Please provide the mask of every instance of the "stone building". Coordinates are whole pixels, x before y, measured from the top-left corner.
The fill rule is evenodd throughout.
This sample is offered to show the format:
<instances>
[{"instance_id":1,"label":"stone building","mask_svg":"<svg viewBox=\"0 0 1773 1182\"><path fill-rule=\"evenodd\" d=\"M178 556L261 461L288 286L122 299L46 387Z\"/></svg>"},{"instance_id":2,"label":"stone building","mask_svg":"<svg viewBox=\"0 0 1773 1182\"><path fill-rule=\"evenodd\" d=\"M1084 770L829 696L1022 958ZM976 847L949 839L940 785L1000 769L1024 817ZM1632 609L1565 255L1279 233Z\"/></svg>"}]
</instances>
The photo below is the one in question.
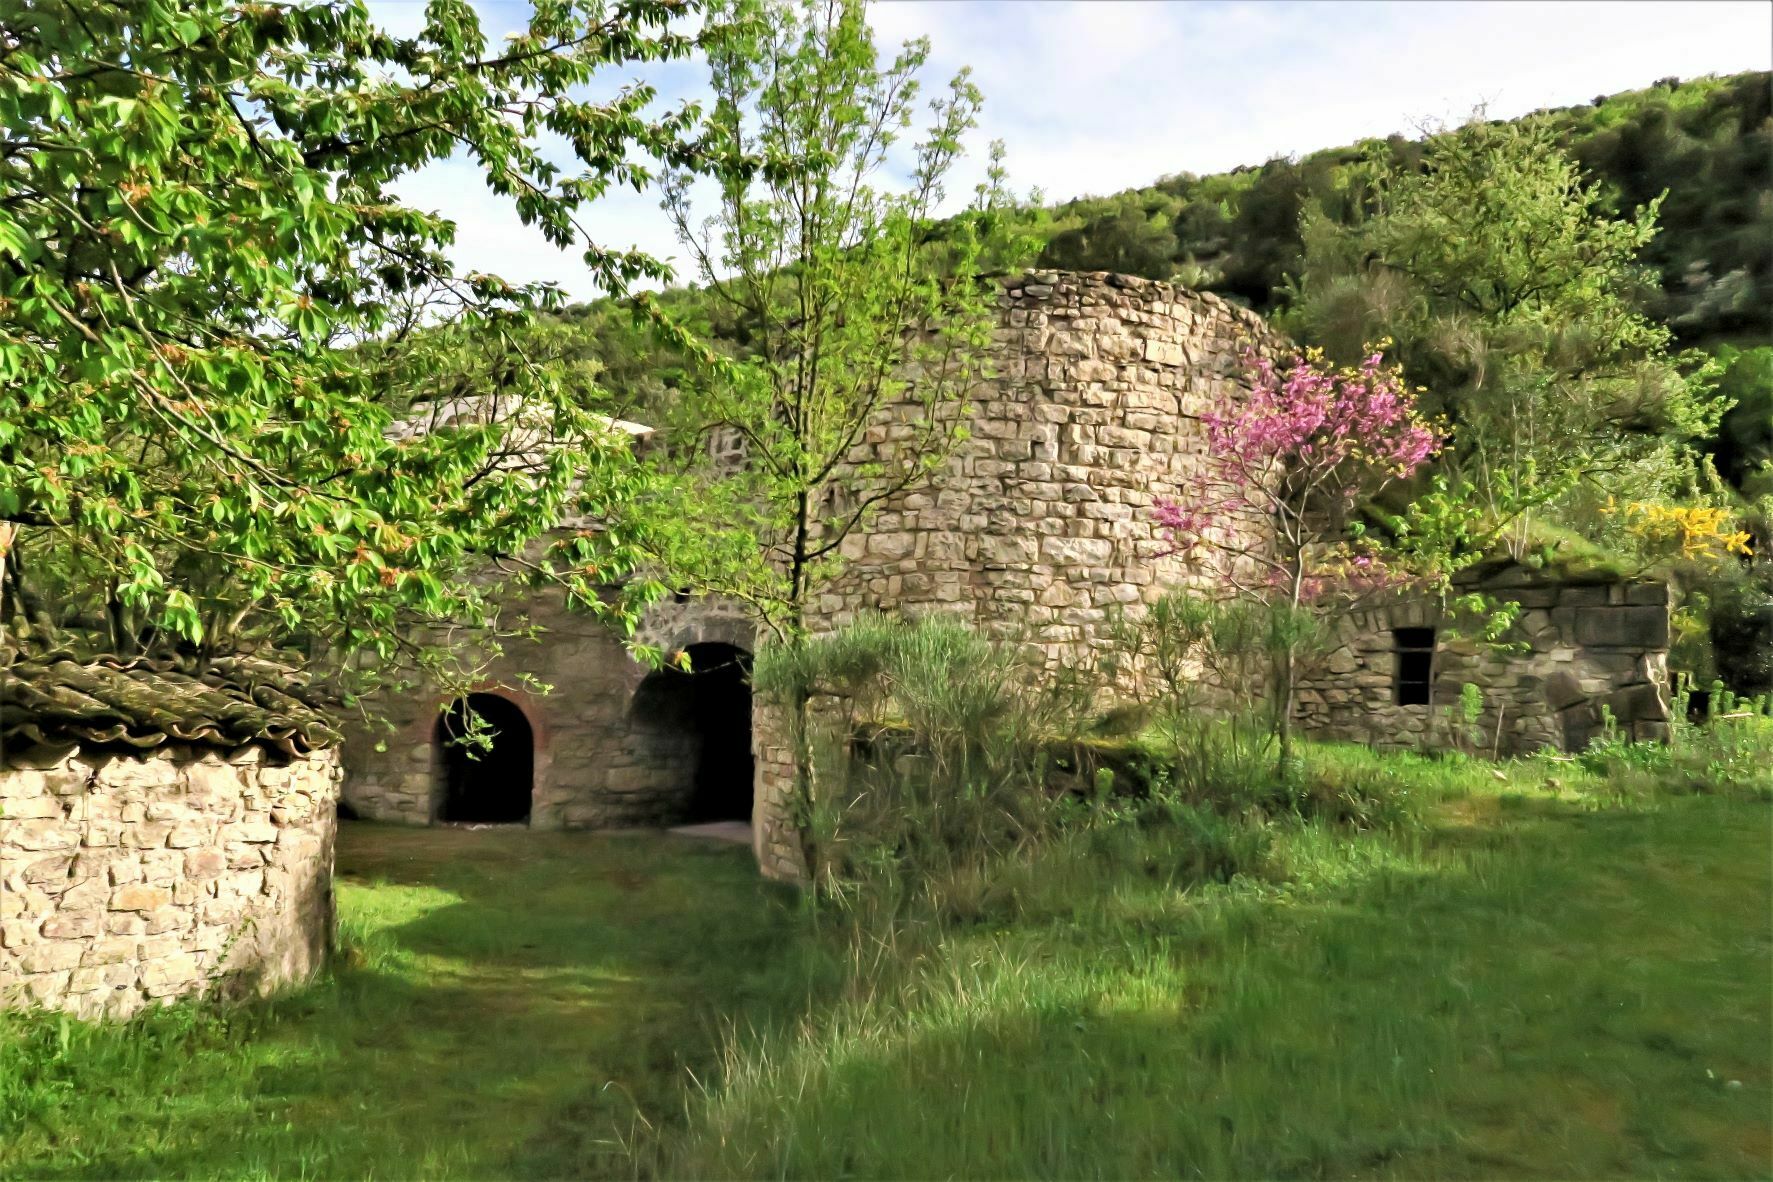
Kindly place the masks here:
<instances>
[{"instance_id":1,"label":"stone building","mask_svg":"<svg viewBox=\"0 0 1773 1182\"><path fill-rule=\"evenodd\" d=\"M951 613L991 634L1036 645L1048 667L1082 662L1111 645L1112 613L1147 603L1192 575L1184 562L1166 553L1151 521L1152 498L1179 487L1202 454L1201 408L1238 394L1241 351L1276 343L1258 316L1212 295L1130 277L1036 272L1005 282L993 375L972 396L971 436L928 483L892 497L845 548L845 571L812 608L813 629L837 628L863 610ZM541 642L511 642L466 703L500 725L491 755L465 763L450 742L463 705L424 693L378 705L394 727L392 735L353 734L346 751L345 804L360 816L408 822L525 822L536 827L603 827L751 818L758 802L757 847L766 867L786 869L772 809L781 781L781 753L764 726L756 737L743 675L756 644L752 628L738 606L705 599L660 604L643 621L642 639L691 656L693 673L643 668L604 626L543 597L516 606L547 631ZM915 412L911 403L889 408L854 456L860 464ZM554 687L545 696L526 689L526 675Z\"/></svg>"},{"instance_id":2,"label":"stone building","mask_svg":"<svg viewBox=\"0 0 1773 1182\"><path fill-rule=\"evenodd\" d=\"M200 672L163 663L87 662L48 656L9 660L0 676L0 998L0 1006L36 1005L91 1016L125 1016L145 1006L213 989L236 995L304 980L320 966L331 944L333 843L340 769L336 749L340 736L302 696L302 678L287 669L245 659L220 660Z\"/></svg>"},{"instance_id":3,"label":"stone building","mask_svg":"<svg viewBox=\"0 0 1773 1182\"><path fill-rule=\"evenodd\" d=\"M1471 622L1450 617L1436 599L1400 598L1342 620L1333 650L1304 681L1299 696L1301 727L1319 737L1359 741L1383 748L1462 747L1503 756L1543 749L1580 750L1611 721L1620 737L1642 740L1663 739L1668 734L1669 591L1663 582L1548 573L1502 562L1464 571L1455 581L1458 591L1478 591L1521 608L1502 649L1476 642ZM1459 707L1465 685L1475 686L1482 706L1474 723L1461 718Z\"/></svg>"},{"instance_id":4,"label":"stone building","mask_svg":"<svg viewBox=\"0 0 1773 1182\"><path fill-rule=\"evenodd\" d=\"M1125 276L1036 272L1005 281L994 345L994 375L972 393L969 437L929 481L892 496L843 547L844 571L813 603L808 623L816 631L839 627L864 610L952 614L986 633L1030 645L1048 670L1086 664L1115 645L1115 614L1135 613L1175 586L1211 587L1156 536L1153 497L1177 492L1205 456L1200 411L1241 395L1243 351L1273 352L1282 344L1255 314L1206 293ZM744 678L757 638L737 605L696 598L658 605L643 622L643 640L690 655L693 673L643 668L604 626L541 598L513 606L546 629L542 641L511 643L464 703L422 693L380 705L395 728L391 735L353 735L346 748L345 805L360 816L407 822L522 822L538 827L605 827L748 819L765 872L792 875L797 856L780 823L789 762L770 718L753 710ZM1601 702L1652 734L1659 717L1649 701L1666 645L1666 605L1645 588L1521 587L1531 659L1501 664L1421 634L1437 625L1419 605L1353 623L1344 648L1303 696L1306 729L1386 743L1446 742L1429 718L1465 680L1481 680L1503 712L1504 750L1582 742ZM468 706L498 725L491 755L465 762L450 740ZM1422 664L1393 650L1412 639L1428 652L1431 704L1400 699L1398 668ZM911 430L911 401L888 408L854 453L857 462ZM527 691L526 676L554 687L544 696Z\"/></svg>"}]
</instances>

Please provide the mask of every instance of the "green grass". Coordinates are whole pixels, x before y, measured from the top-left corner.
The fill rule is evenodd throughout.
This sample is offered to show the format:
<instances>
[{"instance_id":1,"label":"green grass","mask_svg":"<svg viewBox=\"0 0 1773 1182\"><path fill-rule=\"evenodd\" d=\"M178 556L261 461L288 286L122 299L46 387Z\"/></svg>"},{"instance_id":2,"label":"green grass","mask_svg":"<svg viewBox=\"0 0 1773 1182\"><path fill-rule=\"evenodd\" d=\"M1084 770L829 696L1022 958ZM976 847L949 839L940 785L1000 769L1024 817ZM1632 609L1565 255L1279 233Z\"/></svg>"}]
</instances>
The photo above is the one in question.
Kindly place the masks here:
<instances>
[{"instance_id":1,"label":"green grass","mask_svg":"<svg viewBox=\"0 0 1773 1182\"><path fill-rule=\"evenodd\" d=\"M329 981L281 1001L210 1019L185 1006L119 1028L0 1017L0 1178L426 1178L548 1177L631 1172L637 1146L651 1143L651 1125L682 1116L685 1083L714 1064L730 1021L769 1022L780 1000L810 995L785 894L758 882L747 850L662 836L601 836L499 831L415 830L350 823L339 839L339 907L348 954Z\"/></svg>"},{"instance_id":2,"label":"green grass","mask_svg":"<svg viewBox=\"0 0 1773 1182\"><path fill-rule=\"evenodd\" d=\"M1274 826L1248 877L1201 886L1170 832L1133 826L1091 834L986 887L971 927L954 922L934 941L908 934L901 958L918 962L870 994L808 1016L799 1029L735 1047L724 1080L673 1145L669 1172L686 1177L1764 1177L1773 1172L1769 1069L1773 983L1772 809L1711 796L1612 805L1543 784L1564 765L1518 764L1504 783L1477 765L1329 752L1350 771L1408 768L1421 787L1447 795L1424 829L1402 836L1354 835L1304 823Z\"/></svg>"},{"instance_id":3,"label":"green grass","mask_svg":"<svg viewBox=\"0 0 1773 1182\"><path fill-rule=\"evenodd\" d=\"M1200 845L1217 837L1138 815L1067 834L1036 857L944 885L936 912L846 951L753 874L745 851L669 839L348 827L340 839L341 909L350 955L329 981L276 1003L209 1019L187 1006L114 1028L41 1017L0 1019L0 1177L447 1178L598 1176L759 1177L1766 1177L1773 1173L1773 807L1723 796L1607 792L1582 765L1519 762L1498 778L1484 765L1318 749L1313 764L1326 777L1404 779L1429 803L1422 824L1366 833L1293 820L1252 825L1227 855L1243 870L1228 882L1204 881Z\"/></svg>"}]
</instances>

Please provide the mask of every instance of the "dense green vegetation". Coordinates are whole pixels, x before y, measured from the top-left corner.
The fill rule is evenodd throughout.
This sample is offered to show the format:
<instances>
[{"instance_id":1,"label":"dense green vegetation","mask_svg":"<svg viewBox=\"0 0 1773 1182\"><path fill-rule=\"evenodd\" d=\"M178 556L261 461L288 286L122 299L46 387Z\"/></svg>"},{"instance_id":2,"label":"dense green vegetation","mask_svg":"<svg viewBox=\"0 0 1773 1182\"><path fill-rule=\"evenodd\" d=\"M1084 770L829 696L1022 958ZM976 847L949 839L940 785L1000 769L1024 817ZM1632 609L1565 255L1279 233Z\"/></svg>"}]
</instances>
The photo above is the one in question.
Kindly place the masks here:
<instances>
[{"instance_id":1,"label":"dense green vegetation","mask_svg":"<svg viewBox=\"0 0 1773 1182\"><path fill-rule=\"evenodd\" d=\"M1626 747L1581 762L1523 761L1503 766L1310 748L1313 781L1409 801L1388 823L1364 828L1301 816L1242 821L1130 800L989 873L952 874L878 944L858 943L843 911L808 912L755 880L747 851L668 838L345 827L340 848L343 959L325 982L281 1000L206 1017L190 1005L106 1027L48 1016L0 1017L0 1175L37 1178L1174 1176L1750 1177L1765 1167L1770 1145L1771 820L1766 803L1704 793L1708 758L1750 769L1755 749L1712 746L1682 765Z\"/></svg>"},{"instance_id":2,"label":"dense green vegetation","mask_svg":"<svg viewBox=\"0 0 1773 1182\"><path fill-rule=\"evenodd\" d=\"M1662 229L1642 255L1659 277L1659 289L1648 310L1690 343L1707 344L1732 335L1765 340L1773 329L1773 148L1773 77L1765 72L1685 81L1666 80L1643 90L1599 97L1592 104L1537 113L1553 136L1603 188L1616 213L1627 215L1667 193L1659 218ZM1420 165L1425 149L1422 139L1395 136L1203 177L1183 173L1142 189L1065 203L1052 210L1054 234L1043 259L1048 265L1077 269L1119 269L1156 278L1177 277L1270 312L1284 302L1287 283L1299 275L1304 251L1299 222L1306 211L1320 208L1342 223L1355 221L1365 212L1363 183L1374 160L1407 167Z\"/></svg>"}]
</instances>

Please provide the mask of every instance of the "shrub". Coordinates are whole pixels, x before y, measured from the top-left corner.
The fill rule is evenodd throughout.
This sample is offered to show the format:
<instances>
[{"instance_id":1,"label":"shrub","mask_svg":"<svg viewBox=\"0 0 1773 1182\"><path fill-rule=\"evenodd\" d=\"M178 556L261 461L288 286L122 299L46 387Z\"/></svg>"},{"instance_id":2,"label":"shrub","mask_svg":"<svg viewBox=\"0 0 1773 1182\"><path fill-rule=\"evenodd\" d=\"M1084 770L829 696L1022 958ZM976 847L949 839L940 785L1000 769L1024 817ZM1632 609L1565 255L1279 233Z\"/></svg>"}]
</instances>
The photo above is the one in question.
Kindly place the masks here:
<instances>
[{"instance_id":1,"label":"shrub","mask_svg":"<svg viewBox=\"0 0 1773 1182\"><path fill-rule=\"evenodd\" d=\"M838 633L760 654L753 678L759 696L778 701L803 693L815 704L809 712L816 785L806 822L816 860L809 869L820 897L897 914L939 886L976 878L976 868L1040 838L1055 822L1055 800L1045 789L1050 735L1065 728L1074 709L1064 679L1037 681L1020 647L983 638L961 624L940 618L905 623L876 615Z\"/></svg>"}]
</instances>

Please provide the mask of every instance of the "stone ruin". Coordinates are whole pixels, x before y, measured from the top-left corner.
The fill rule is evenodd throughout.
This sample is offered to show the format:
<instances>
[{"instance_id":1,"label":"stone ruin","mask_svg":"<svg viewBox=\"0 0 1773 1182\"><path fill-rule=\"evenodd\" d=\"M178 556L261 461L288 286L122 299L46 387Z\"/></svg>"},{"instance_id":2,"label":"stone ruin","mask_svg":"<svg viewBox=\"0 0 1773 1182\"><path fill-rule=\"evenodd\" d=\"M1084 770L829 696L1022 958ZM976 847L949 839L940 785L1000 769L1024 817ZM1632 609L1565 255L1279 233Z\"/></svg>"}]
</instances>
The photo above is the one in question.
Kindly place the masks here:
<instances>
[{"instance_id":1,"label":"stone ruin","mask_svg":"<svg viewBox=\"0 0 1773 1182\"><path fill-rule=\"evenodd\" d=\"M783 815L791 767L778 724L751 702L747 674L758 636L740 604L683 595L653 607L638 639L691 657L692 672L639 665L616 632L545 593L509 606L543 629L541 640L509 642L464 700L421 691L374 703L393 731L350 733L340 766L336 732L300 697L300 676L242 659L201 670L46 658L14 663L0 688L0 1005L28 1003L108 1016L218 987L259 991L309 976L330 946L334 811L388 821L607 828L728 820L750 823L761 870L779 878L799 874L798 852ZM993 376L973 393L969 437L926 484L895 494L845 546L843 571L811 607L814 631L837 629L866 611L950 614L989 635L1027 645L1048 672L1091 665L1117 649L1118 615L1135 616L1173 587L1212 588L1202 572L1168 551L1151 521L1154 497L1179 491L1205 455L1201 410L1242 396L1241 354L1281 347L1257 316L1209 294L1125 276L1036 272L1004 282ZM1586 745L1609 716L1624 735L1652 739L1667 732L1668 589L1657 583L1559 580L1516 568L1469 573L1467 581L1521 604L1517 655L1500 655L1451 633L1436 604L1396 600L1345 621L1336 648L1301 687L1302 730L1387 747L1470 745L1502 754ZM1455 733L1448 711L1468 681L1484 691L1476 743ZM495 726L490 750L468 763L454 743L469 707ZM862 464L917 412L911 403L888 407L853 457Z\"/></svg>"},{"instance_id":2,"label":"stone ruin","mask_svg":"<svg viewBox=\"0 0 1773 1182\"><path fill-rule=\"evenodd\" d=\"M1154 497L1177 492L1205 455L1200 410L1242 395L1241 353L1283 346L1257 315L1208 293L1117 275L1035 272L1005 281L994 347L996 373L971 396L970 436L927 483L893 496L843 548L844 570L811 607L813 630L836 629L865 611L951 614L983 632L1029 645L1048 670L1087 665L1116 647L1116 614L1134 615L1178 585L1211 591L1203 573L1168 551L1151 522ZM354 815L416 824L524 822L535 827L621 827L722 819L749 821L765 873L793 875L798 861L780 816L790 769L778 726L751 705L743 676L758 638L740 605L699 597L658 604L643 621L641 639L691 656L694 673L643 668L605 626L543 595L513 606L547 631L542 641L507 643L470 702L505 718L490 758L471 770L454 765L449 739L461 709L437 693L381 703L393 735L354 734L346 745L344 803ZM1504 659L1452 641L1428 605L1398 605L1350 622L1342 647L1301 694L1304 730L1387 745L1444 745L1453 739L1439 720L1466 680L1483 686L1503 752L1586 743L1605 705L1635 734L1654 735L1665 721L1666 591L1651 585L1564 586L1522 585L1524 656ZM889 407L855 454L860 463L919 412L912 403ZM525 688L528 676L554 687L543 696Z\"/></svg>"},{"instance_id":3,"label":"stone ruin","mask_svg":"<svg viewBox=\"0 0 1773 1182\"><path fill-rule=\"evenodd\" d=\"M1661 581L1549 574L1510 563L1496 568L1468 570L1455 580L1458 591L1478 591L1522 609L1504 640L1513 650L1499 650L1473 639L1473 622L1448 615L1435 600L1400 598L1344 619L1331 651L1304 680L1299 695L1301 728L1322 738L1360 741L1382 749L1463 748L1502 757L1546 749L1580 751L1610 724L1620 738L1639 740L1665 740L1669 730L1667 653L1670 640L1669 590ZM1458 708L1466 684L1477 686L1481 708L1475 721L1467 723Z\"/></svg>"},{"instance_id":4,"label":"stone ruin","mask_svg":"<svg viewBox=\"0 0 1773 1182\"><path fill-rule=\"evenodd\" d=\"M341 736L300 695L302 678L287 669L237 657L198 672L163 663L82 662L67 656L9 660L0 682L0 1006L52 1007L85 1016L124 1017L146 1006L212 990L233 995L266 991L308 978L322 963L333 939L332 869Z\"/></svg>"}]
</instances>

